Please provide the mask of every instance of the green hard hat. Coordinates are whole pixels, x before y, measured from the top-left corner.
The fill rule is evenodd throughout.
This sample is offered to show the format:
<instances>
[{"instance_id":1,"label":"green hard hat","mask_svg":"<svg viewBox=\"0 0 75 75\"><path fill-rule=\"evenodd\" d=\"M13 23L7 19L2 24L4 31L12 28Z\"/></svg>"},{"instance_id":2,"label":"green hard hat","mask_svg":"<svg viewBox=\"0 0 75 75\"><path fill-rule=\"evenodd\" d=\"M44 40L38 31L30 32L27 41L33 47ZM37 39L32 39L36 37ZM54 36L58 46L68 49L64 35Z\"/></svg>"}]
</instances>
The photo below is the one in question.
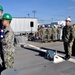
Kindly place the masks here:
<instances>
[{"instance_id":1,"label":"green hard hat","mask_svg":"<svg viewBox=\"0 0 75 75\"><path fill-rule=\"evenodd\" d=\"M5 13L2 18L2 19L11 20L12 20L12 16L10 14L6 13Z\"/></svg>"},{"instance_id":2,"label":"green hard hat","mask_svg":"<svg viewBox=\"0 0 75 75\"><path fill-rule=\"evenodd\" d=\"M3 8L0 4L0 10L3 11Z\"/></svg>"}]
</instances>

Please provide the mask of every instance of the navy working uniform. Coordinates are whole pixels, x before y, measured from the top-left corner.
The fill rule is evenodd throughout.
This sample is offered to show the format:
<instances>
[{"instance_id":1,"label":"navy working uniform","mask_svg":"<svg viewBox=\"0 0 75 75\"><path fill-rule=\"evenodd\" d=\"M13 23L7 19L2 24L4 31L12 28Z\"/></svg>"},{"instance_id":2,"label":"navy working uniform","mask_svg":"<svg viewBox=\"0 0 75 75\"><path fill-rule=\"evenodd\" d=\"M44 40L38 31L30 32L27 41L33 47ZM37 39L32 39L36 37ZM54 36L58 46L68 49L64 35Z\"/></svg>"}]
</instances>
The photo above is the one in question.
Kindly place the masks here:
<instances>
[{"instance_id":1,"label":"navy working uniform","mask_svg":"<svg viewBox=\"0 0 75 75\"><path fill-rule=\"evenodd\" d=\"M2 40L2 44L4 57L5 65L6 68L12 68L13 67L14 59L13 55L14 51L14 34L11 28L9 27L7 28L5 28L4 31L5 34L3 39Z\"/></svg>"},{"instance_id":2,"label":"navy working uniform","mask_svg":"<svg viewBox=\"0 0 75 75\"><path fill-rule=\"evenodd\" d=\"M65 58L66 56L66 60L69 59L72 54L72 48L74 40L74 31L72 26L68 25L69 26L66 25L63 29L62 39L64 44L64 49L66 54Z\"/></svg>"},{"instance_id":3,"label":"navy working uniform","mask_svg":"<svg viewBox=\"0 0 75 75\"><path fill-rule=\"evenodd\" d=\"M10 26L10 24L9 22L9 26L3 25L5 27L4 30L4 38L1 40L2 44L2 48L4 59L4 64L6 69L9 68L13 68L14 60L14 53L15 49L14 44L14 35L13 31ZM6 13L7 14L4 14L2 18L3 18L3 24L5 19L6 20L8 24L9 20L11 23L12 17L10 14Z\"/></svg>"}]
</instances>

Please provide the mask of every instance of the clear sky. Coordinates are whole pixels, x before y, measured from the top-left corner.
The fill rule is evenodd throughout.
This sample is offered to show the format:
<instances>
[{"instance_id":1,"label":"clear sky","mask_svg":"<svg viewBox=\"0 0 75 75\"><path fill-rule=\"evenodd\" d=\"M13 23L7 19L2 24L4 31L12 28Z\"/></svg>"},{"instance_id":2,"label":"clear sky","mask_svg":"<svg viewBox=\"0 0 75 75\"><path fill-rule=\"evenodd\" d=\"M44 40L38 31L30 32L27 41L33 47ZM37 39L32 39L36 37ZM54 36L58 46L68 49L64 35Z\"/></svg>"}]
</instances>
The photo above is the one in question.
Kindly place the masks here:
<instances>
[{"instance_id":1,"label":"clear sky","mask_svg":"<svg viewBox=\"0 0 75 75\"><path fill-rule=\"evenodd\" d=\"M35 10L36 10L36 14L35 14L38 19L41 20L40 22L48 23L52 21L53 20L57 20L55 21L60 20L65 20L66 17L71 16L72 19L72 23L75 23L75 0L0 0L0 5L2 5L4 9L4 13L9 13L14 17L28 17L27 13L28 14L30 14L30 17L33 17L33 15L32 11Z\"/></svg>"}]
</instances>

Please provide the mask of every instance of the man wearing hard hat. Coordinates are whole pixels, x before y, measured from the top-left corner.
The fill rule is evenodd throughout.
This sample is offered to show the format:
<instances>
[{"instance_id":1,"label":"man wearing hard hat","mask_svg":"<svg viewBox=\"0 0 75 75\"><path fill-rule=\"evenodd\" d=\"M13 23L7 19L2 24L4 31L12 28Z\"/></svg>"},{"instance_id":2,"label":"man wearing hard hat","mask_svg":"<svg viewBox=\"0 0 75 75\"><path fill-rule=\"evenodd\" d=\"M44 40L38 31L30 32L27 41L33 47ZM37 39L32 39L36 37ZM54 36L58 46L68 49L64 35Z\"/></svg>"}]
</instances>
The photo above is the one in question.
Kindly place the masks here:
<instances>
[{"instance_id":1,"label":"man wearing hard hat","mask_svg":"<svg viewBox=\"0 0 75 75\"><path fill-rule=\"evenodd\" d=\"M52 27L51 29L50 25L48 25L47 34L47 41L50 42L51 42L51 35Z\"/></svg>"},{"instance_id":2,"label":"man wearing hard hat","mask_svg":"<svg viewBox=\"0 0 75 75\"><path fill-rule=\"evenodd\" d=\"M14 59L13 54L15 49L14 48L14 34L10 26L11 20L12 20L12 16L10 14L6 13L5 13L2 18L2 23L5 28L4 31L4 38L0 41L2 41L2 49L4 57L5 68L7 69L8 68L13 68Z\"/></svg>"},{"instance_id":3,"label":"man wearing hard hat","mask_svg":"<svg viewBox=\"0 0 75 75\"><path fill-rule=\"evenodd\" d=\"M60 26L57 26L57 40L60 41L61 31L61 30Z\"/></svg>"},{"instance_id":4,"label":"man wearing hard hat","mask_svg":"<svg viewBox=\"0 0 75 75\"><path fill-rule=\"evenodd\" d=\"M56 42L57 38L57 26L55 24L52 28L52 38L53 42Z\"/></svg>"},{"instance_id":5,"label":"man wearing hard hat","mask_svg":"<svg viewBox=\"0 0 75 75\"><path fill-rule=\"evenodd\" d=\"M0 4L0 54L2 61L2 67L4 67L4 60L2 48L2 44L1 40L3 39L4 35L4 26L2 24L2 16L3 12L3 8Z\"/></svg>"},{"instance_id":6,"label":"man wearing hard hat","mask_svg":"<svg viewBox=\"0 0 75 75\"><path fill-rule=\"evenodd\" d=\"M42 39L41 43L44 43L45 41L46 32L45 25L42 25L41 33L41 37Z\"/></svg>"},{"instance_id":7,"label":"man wearing hard hat","mask_svg":"<svg viewBox=\"0 0 75 75\"><path fill-rule=\"evenodd\" d=\"M65 60L69 60L72 54L72 49L74 38L74 32L73 27L69 24L71 23L71 19L69 18L67 18L66 21L66 26L64 26L62 36L62 38L64 46L65 54L66 52Z\"/></svg>"}]
</instances>

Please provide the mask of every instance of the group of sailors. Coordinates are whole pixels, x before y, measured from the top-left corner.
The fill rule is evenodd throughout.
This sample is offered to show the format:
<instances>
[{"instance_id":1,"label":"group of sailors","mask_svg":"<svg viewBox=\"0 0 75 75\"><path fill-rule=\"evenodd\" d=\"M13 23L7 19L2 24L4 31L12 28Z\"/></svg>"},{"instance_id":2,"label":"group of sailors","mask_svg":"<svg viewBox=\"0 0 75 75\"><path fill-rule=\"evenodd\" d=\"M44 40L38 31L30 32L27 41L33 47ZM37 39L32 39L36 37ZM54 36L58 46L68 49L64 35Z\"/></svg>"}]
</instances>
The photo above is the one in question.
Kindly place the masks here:
<instances>
[{"instance_id":1,"label":"group of sailors","mask_svg":"<svg viewBox=\"0 0 75 75\"><path fill-rule=\"evenodd\" d=\"M62 29L59 25L55 25L51 27L49 24L47 29L45 26L46 25L42 25L38 26L38 28L36 36L39 40L40 38L42 43L46 42L50 42L53 41L53 42L57 41L61 41L62 39Z\"/></svg>"}]
</instances>

